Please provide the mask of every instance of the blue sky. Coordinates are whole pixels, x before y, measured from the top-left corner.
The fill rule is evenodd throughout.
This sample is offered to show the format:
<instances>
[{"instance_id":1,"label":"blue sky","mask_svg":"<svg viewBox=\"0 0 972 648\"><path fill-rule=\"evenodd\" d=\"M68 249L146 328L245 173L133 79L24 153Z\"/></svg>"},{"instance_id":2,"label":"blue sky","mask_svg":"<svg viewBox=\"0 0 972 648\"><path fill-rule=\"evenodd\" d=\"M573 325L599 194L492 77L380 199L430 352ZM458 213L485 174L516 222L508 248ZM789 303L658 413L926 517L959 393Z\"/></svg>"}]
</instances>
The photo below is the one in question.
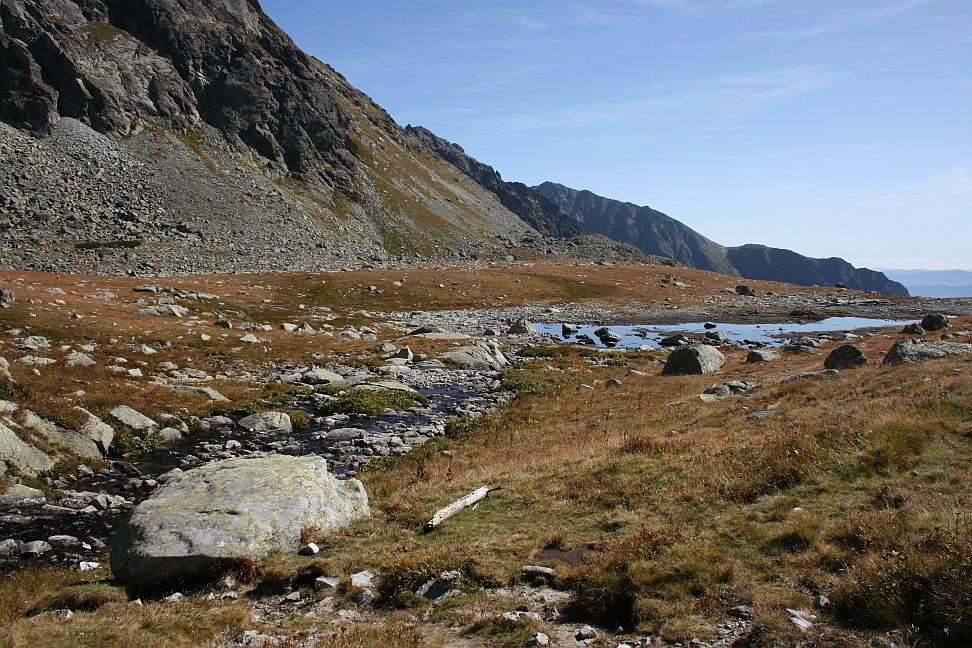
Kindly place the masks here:
<instances>
[{"instance_id":1,"label":"blue sky","mask_svg":"<svg viewBox=\"0 0 972 648\"><path fill-rule=\"evenodd\" d=\"M972 268L972 3L967 0L599 0L595 2L540 0L396 0L320 1L264 0L261 6L306 51L334 67L402 124L422 125L500 171L504 178L533 185L548 180L661 210L725 246L756 242L819 257L840 256L858 266L908 268Z\"/></svg>"}]
</instances>

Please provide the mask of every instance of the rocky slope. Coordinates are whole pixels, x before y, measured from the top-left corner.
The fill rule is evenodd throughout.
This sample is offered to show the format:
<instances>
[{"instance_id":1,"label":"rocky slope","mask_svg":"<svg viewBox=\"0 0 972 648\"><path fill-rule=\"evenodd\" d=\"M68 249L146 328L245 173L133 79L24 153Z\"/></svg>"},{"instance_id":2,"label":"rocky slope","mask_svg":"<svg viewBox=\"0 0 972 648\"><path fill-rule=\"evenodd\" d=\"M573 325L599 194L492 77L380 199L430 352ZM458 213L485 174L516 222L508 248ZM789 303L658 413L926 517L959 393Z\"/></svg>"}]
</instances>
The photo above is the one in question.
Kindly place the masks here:
<instances>
[{"instance_id":1,"label":"rocky slope","mask_svg":"<svg viewBox=\"0 0 972 648\"><path fill-rule=\"evenodd\" d=\"M538 233L503 206L495 195L459 173L328 66L302 53L253 2L229 0L142 0L138 2L42 0L28 3L11 0L0 6L0 65L4 78L0 93L0 213L2 258L9 266L56 270L76 268L100 272L185 272L313 268L349 260L375 262L395 256L428 257L501 254L527 240L543 248Z\"/></svg>"},{"instance_id":2,"label":"rocky slope","mask_svg":"<svg viewBox=\"0 0 972 648\"><path fill-rule=\"evenodd\" d=\"M587 230L605 235L616 240L630 243L645 251L674 259L691 267L752 279L770 280L805 285L831 286L838 283L857 289L895 295L909 295L905 286L889 279L881 273L867 269L858 269L840 258L817 259L804 256L792 251L753 244L728 248L715 243L679 222L656 210L602 197L587 191L580 191L547 181L534 189L552 200L570 219L583 223Z\"/></svg>"}]
</instances>

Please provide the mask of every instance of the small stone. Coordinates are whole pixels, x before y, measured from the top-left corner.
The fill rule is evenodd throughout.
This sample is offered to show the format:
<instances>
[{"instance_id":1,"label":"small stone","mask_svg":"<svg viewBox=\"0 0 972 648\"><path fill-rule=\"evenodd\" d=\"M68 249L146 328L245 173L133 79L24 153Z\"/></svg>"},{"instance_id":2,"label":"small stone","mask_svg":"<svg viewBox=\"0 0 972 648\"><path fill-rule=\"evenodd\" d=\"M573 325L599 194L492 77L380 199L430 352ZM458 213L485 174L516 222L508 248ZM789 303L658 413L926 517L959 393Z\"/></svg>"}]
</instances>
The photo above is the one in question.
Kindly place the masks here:
<instances>
[{"instance_id":1,"label":"small stone","mask_svg":"<svg viewBox=\"0 0 972 648\"><path fill-rule=\"evenodd\" d=\"M550 640L549 636L542 632L538 632L528 639L527 644L529 646L550 646Z\"/></svg>"},{"instance_id":2,"label":"small stone","mask_svg":"<svg viewBox=\"0 0 972 648\"><path fill-rule=\"evenodd\" d=\"M78 565L78 570L82 572L89 571L93 571L99 569L101 565L99 562L81 561Z\"/></svg>"},{"instance_id":3,"label":"small stone","mask_svg":"<svg viewBox=\"0 0 972 648\"><path fill-rule=\"evenodd\" d=\"M374 580L375 574L368 570L363 570L363 571L356 573L351 576L351 586L357 588L363 588L372 587L374 584Z\"/></svg>"},{"instance_id":4,"label":"small stone","mask_svg":"<svg viewBox=\"0 0 972 648\"><path fill-rule=\"evenodd\" d=\"M578 641L582 641L596 638L598 635L597 631L592 626L588 625L584 625L575 633L575 637Z\"/></svg>"},{"instance_id":5,"label":"small stone","mask_svg":"<svg viewBox=\"0 0 972 648\"><path fill-rule=\"evenodd\" d=\"M299 554L307 556L316 555L320 550L317 544L310 542L300 549Z\"/></svg>"},{"instance_id":6,"label":"small stone","mask_svg":"<svg viewBox=\"0 0 972 648\"><path fill-rule=\"evenodd\" d=\"M320 576L315 579L314 584L315 590L319 591L327 589L337 589L341 583L340 578L324 576Z\"/></svg>"},{"instance_id":7,"label":"small stone","mask_svg":"<svg viewBox=\"0 0 972 648\"><path fill-rule=\"evenodd\" d=\"M182 602L185 598L183 594L179 592L176 592L162 599L162 602L172 604L176 604Z\"/></svg>"},{"instance_id":8,"label":"small stone","mask_svg":"<svg viewBox=\"0 0 972 648\"><path fill-rule=\"evenodd\" d=\"M296 591L291 592L284 596L282 602L296 602L301 600L301 595L299 590L294 590Z\"/></svg>"},{"instance_id":9,"label":"small stone","mask_svg":"<svg viewBox=\"0 0 972 648\"><path fill-rule=\"evenodd\" d=\"M360 590L357 595L355 600L358 605L363 607L371 605L375 599L375 595L370 588L365 587Z\"/></svg>"},{"instance_id":10,"label":"small stone","mask_svg":"<svg viewBox=\"0 0 972 648\"><path fill-rule=\"evenodd\" d=\"M29 617L33 620L35 619L50 618L59 621L66 622L73 619L74 613L69 609L59 609L45 612Z\"/></svg>"}]
</instances>

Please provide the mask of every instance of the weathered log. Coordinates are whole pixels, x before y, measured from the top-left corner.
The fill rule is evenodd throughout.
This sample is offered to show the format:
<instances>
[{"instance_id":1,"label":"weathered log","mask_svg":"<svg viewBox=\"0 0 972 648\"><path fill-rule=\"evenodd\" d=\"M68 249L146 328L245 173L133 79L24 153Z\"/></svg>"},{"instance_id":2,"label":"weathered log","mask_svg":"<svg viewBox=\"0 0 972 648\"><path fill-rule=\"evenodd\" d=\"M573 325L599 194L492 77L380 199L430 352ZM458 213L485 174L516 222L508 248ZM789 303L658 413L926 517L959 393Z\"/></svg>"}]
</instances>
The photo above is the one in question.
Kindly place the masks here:
<instances>
[{"instance_id":1,"label":"weathered log","mask_svg":"<svg viewBox=\"0 0 972 648\"><path fill-rule=\"evenodd\" d=\"M433 530L446 520L465 509L476 504L486 498L489 493L500 489L498 488L491 488L487 485L480 488L457 500L436 512L432 518L425 526L424 530L428 532Z\"/></svg>"}]
</instances>

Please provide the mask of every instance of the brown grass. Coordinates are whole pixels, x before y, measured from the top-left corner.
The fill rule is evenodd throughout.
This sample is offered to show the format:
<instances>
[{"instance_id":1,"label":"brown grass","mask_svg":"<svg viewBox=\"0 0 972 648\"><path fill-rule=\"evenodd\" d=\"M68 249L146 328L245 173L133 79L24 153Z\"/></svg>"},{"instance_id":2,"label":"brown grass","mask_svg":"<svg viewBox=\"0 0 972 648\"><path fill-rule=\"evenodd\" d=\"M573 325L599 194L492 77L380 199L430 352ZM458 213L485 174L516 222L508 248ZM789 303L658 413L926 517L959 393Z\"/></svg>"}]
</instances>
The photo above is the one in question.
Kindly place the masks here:
<instances>
[{"instance_id":1,"label":"brown grass","mask_svg":"<svg viewBox=\"0 0 972 648\"><path fill-rule=\"evenodd\" d=\"M304 588L320 573L344 577L367 567L382 574L379 602L422 607L410 592L445 569L460 570L464 589L518 582L521 568L546 547L594 547L577 568L556 562L557 582L577 592L577 612L591 621L655 632L674 642L706 635L734 603L752 603L759 638L794 645L799 639L783 608L811 609L809 595L823 592L835 600L833 613L819 612L822 621L863 637L896 629L913 642L935 644L968 631L968 527L964 513L972 498L966 471L972 457L972 361L958 358L890 369L873 365L843 373L838 380L777 384L783 376L820 367L821 357L789 356L763 366L744 364L745 352L730 352L720 376L661 378L650 354L624 354L609 364L574 350L544 353L503 376L522 395L502 411L476 423L452 425L449 434L400 459L376 461L363 474L375 517L320 541L326 560L280 557L263 571L266 579ZM279 323L327 307L340 318L334 323L373 323L361 310L458 308L563 301L649 306L670 297L673 304L691 306L731 281L699 271L675 270L692 288L663 288L658 282L671 268L587 266L540 262L506 268L481 266L326 274L163 279L158 281L220 294L222 304L191 304L202 319L192 338L176 319L137 317L131 286L144 280L0 273L0 282L20 275L40 287L88 282L79 294L106 287L123 297L107 305L66 294L64 307L22 303L0 312L0 330L26 323L59 343L99 342L99 366L115 355L136 359L131 344L173 342L149 359L218 370L257 370L267 360L311 361L314 354L365 362L374 344L272 331L257 334L270 342L234 352L240 332L212 327L215 317ZM13 363L21 401L49 414L76 402L100 413L123 398L152 414L155 402L203 414L210 404L179 400L142 382L103 377L97 372L41 371L41 376ZM21 580L0 599L0 613L13 622L18 642L35 639L20 616L62 584L40 577L34 585ZM485 483L501 487L475 509L462 512L428 535L421 529L436 510ZM236 618L194 603L174 615L186 614L185 637L222 632ZM420 645L409 629L374 640L375 627L328 639L321 645ZM746 395L706 404L696 398L712 381L752 379L761 385ZM270 398L255 382L217 381L213 386L235 399L234 407ZM898 336L893 333L857 341L870 358L880 358ZM107 601L78 618L101 622L128 604ZM458 611L440 613L489 641L499 640ZM151 608L159 617L142 646L167 636L167 608ZM825 294L825 289L799 289L755 282L758 289ZM768 419L750 416L772 406L778 413ZM435 351L438 343L423 341L412 348ZM66 317L72 309L90 316L80 321ZM621 388L603 388L609 378L621 380ZM210 344L198 341L199 331L214 335ZM581 382L596 386L593 392L576 391ZM647 376L627 375L628 367L644 370Z\"/></svg>"}]
</instances>

